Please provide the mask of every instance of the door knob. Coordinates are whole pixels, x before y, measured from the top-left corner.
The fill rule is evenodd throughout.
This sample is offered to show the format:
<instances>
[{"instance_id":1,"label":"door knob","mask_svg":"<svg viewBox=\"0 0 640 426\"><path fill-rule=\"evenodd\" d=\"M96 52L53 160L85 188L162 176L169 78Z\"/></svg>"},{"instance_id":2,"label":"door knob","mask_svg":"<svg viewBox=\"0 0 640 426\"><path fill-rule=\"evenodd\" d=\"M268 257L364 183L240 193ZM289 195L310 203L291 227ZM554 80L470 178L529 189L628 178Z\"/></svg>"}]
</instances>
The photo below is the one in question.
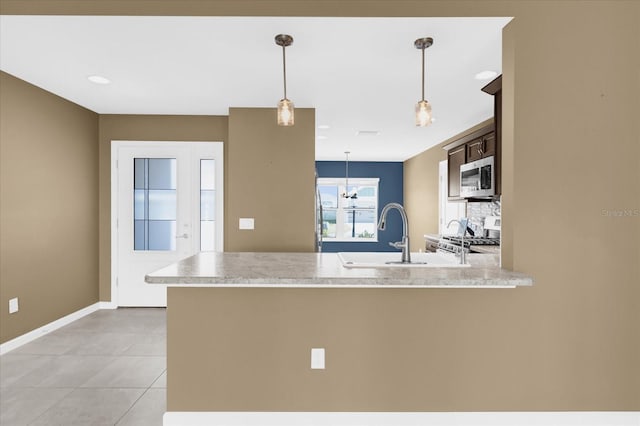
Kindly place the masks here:
<instances>
[{"instance_id":1,"label":"door knob","mask_svg":"<svg viewBox=\"0 0 640 426\"><path fill-rule=\"evenodd\" d=\"M174 238L178 239L176 238L182 238L187 239L189 237L187 233L185 233L181 235L178 235Z\"/></svg>"}]
</instances>

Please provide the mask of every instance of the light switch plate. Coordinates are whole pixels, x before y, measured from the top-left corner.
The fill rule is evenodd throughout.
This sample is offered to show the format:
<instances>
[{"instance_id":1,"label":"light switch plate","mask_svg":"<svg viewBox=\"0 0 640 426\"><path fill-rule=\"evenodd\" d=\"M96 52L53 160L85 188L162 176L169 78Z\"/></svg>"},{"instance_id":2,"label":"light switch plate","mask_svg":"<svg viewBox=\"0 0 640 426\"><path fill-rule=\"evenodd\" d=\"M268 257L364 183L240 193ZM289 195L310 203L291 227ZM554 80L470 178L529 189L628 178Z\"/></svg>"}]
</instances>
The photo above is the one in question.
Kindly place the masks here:
<instances>
[{"instance_id":1,"label":"light switch plate","mask_svg":"<svg viewBox=\"0 0 640 426\"><path fill-rule=\"evenodd\" d=\"M253 230L254 228L254 218L240 218L239 221L239 229L242 230Z\"/></svg>"},{"instance_id":2,"label":"light switch plate","mask_svg":"<svg viewBox=\"0 0 640 426\"><path fill-rule=\"evenodd\" d=\"M325 369L325 348L311 348L311 369Z\"/></svg>"},{"instance_id":3,"label":"light switch plate","mask_svg":"<svg viewBox=\"0 0 640 426\"><path fill-rule=\"evenodd\" d=\"M9 313L11 314L17 312L18 312L19 309L18 298L14 298L9 300Z\"/></svg>"}]
</instances>

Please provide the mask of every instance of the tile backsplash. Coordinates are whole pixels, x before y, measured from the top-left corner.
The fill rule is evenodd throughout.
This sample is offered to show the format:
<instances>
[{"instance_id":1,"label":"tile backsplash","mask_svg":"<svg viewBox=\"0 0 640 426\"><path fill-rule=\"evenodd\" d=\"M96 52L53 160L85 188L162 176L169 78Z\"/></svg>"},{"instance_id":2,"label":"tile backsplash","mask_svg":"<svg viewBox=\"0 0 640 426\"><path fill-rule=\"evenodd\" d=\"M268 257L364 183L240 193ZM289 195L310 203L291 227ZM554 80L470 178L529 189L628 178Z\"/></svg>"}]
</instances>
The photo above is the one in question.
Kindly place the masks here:
<instances>
[{"instance_id":1,"label":"tile backsplash","mask_svg":"<svg viewBox=\"0 0 640 426\"><path fill-rule=\"evenodd\" d=\"M500 201L493 201L491 202L475 202L467 203L467 216L469 220L469 226L474 232L476 236L484 236L484 218L487 216L500 216Z\"/></svg>"}]
</instances>

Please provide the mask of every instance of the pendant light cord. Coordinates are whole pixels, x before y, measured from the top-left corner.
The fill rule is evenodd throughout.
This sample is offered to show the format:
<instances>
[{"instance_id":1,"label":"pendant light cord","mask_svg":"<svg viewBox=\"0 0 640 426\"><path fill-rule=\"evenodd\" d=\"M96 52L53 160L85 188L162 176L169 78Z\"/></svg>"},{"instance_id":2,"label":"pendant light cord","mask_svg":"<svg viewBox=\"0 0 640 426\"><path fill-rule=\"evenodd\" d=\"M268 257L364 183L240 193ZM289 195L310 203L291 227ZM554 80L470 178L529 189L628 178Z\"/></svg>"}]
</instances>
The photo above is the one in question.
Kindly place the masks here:
<instances>
[{"instance_id":1,"label":"pendant light cord","mask_svg":"<svg viewBox=\"0 0 640 426\"><path fill-rule=\"evenodd\" d=\"M348 153L346 153L346 186L345 191L347 198L349 197L348 178L349 174L348 173L349 164Z\"/></svg>"},{"instance_id":2,"label":"pendant light cord","mask_svg":"<svg viewBox=\"0 0 640 426\"><path fill-rule=\"evenodd\" d=\"M425 99L425 47L423 46L421 50L422 50L422 101L426 100Z\"/></svg>"},{"instance_id":3,"label":"pendant light cord","mask_svg":"<svg viewBox=\"0 0 640 426\"><path fill-rule=\"evenodd\" d=\"M283 44L282 48L283 52L283 66L284 86L284 99L287 99L286 79L286 64L285 51L285 47Z\"/></svg>"},{"instance_id":4,"label":"pendant light cord","mask_svg":"<svg viewBox=\"0 0 640 426\"><path fill-rule=\"evenodd\" d=\"M346 162L345 166L346 172L345 193L345 197L343 198L349 198L349 190L348 186L349 180L349 172L348 174L349 166L349 151L345 152L346 156Z\"/></svg>"}]
</instances>

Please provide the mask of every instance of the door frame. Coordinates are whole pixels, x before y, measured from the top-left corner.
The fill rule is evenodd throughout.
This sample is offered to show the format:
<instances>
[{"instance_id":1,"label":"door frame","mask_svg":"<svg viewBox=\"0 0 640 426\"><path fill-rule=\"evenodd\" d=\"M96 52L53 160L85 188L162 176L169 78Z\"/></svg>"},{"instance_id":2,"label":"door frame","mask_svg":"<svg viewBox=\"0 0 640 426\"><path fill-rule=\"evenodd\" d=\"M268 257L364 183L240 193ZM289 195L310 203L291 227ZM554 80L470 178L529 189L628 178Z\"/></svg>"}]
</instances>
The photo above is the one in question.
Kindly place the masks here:
<instances>
[{"instance_id":1,"label":"door frame","mask_svg":"<svg viewBox=\"0 0 640 426\"><path fill-rule=\"evenodd\" d=\"M448 160L439 161L439 181L438 198L439 202L438 217L438 233L441 235L454 234L455 232L448 229L446 221L449 211L455 211L455 214L458 218L466 216L466 201L449 202L448 197Z\"/></svg>"},{"instance_id":2,"label":"door frame","mask_svg":"<svg viewBox=\"0 0 640 426\"><path fill-rule=\"evenodd\" d=\"M158 147L185 147L184 143L195 144L212 143L216 159L221 160L216 165L216 182L221 184L216 186L216 236L219 246L217 251L223 251L224 245L224 143L220 141L162 141L128 140L110 140L111 168L111 195L110 223L111 265L110 270L111 274L110 281L111 286L110 303L110 308L116 308L120 305L118 295L118 261L119 257L118 246L118 210L119 206L118 193L118 166L119 148L124 147L149 148Z\"/></svg>"}]
</instances>

